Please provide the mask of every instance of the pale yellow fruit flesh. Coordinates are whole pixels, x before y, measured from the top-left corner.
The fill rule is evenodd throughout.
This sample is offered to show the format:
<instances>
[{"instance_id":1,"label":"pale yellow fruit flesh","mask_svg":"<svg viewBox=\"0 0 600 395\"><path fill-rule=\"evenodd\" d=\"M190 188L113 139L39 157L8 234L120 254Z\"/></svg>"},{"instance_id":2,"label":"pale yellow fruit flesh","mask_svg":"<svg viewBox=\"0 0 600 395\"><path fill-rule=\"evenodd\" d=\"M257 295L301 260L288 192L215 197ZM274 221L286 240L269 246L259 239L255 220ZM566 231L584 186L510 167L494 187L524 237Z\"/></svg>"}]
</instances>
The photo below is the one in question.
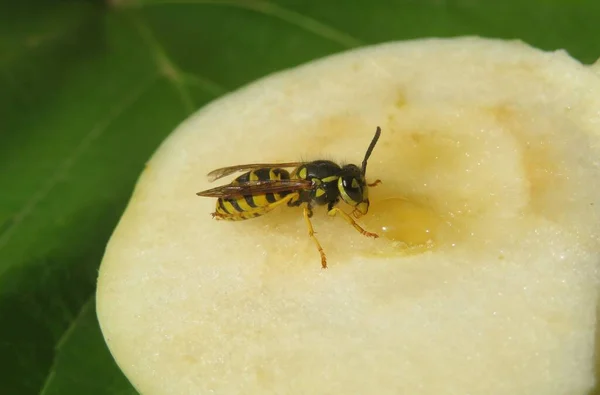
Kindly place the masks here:
<instances>
[{"instance_id":1,"label":"pale yellow fruit flesh","mask_svg":"<svg viewBox=\"0 0 600 395\"><path fill-rule=\"evenodd\" d=\"M586 394L595 384L595 343L600 239L600 78L593 68L581 65L563 52L545 53L518 42L465 38L394 43L348 52L269 77L216 101L183 123L160 147L141 177L131 201L108 246L100 271L97 298L98 315L108 347L127 376L142 394ZM308 236L301 209L282 208L262 218L239 222L213 221L214 199L199 197L194 193L229 181L208 182L205 175L214 168L242 163L326 159L360 164L377 125L384 131L368 165L367 178L384 182L370 191L371 211L358 221L368 230L379 233L380 239L365 238L341 219L328 217L323 209L316 209L312 222L328 257L329 268L322 271L317 251Z\"/></svg>"}]
</instances>

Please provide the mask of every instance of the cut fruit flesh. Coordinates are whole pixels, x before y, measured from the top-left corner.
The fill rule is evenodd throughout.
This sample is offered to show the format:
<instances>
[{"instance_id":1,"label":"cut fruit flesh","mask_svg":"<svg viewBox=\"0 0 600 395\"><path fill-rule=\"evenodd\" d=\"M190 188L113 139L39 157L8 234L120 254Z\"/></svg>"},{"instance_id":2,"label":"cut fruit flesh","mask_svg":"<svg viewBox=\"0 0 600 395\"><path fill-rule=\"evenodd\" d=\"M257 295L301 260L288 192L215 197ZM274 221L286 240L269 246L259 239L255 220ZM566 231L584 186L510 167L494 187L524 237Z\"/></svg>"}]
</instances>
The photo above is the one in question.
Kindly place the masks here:
<instances>
[{"instance_id":1,"label":"cut fruit flesh","mask_svg":"<svg viewBox=\"0 0 600 395\"><path fill-rule=\"evenodd\" d=\"M564 52L545 53L518 42L466 38L393 43L351 51L270 76L214 102L183 123L165 142L150 161L109 244L100 271L97 298L98 317L108 345L119 366L142 394L467 394L587 394L595 382L594 359L600 242L600 73L573 60ZM377 125L383 132L368 164L367 180L382 179L382 184L370 189L371 211L357 221L367 230L380 234L379 239L365 238L340 219L328 217L324 209L316 208L311 220L330 266L322 271L318 254L307 234L301 209L283 207L261 218L237 222L213 221L215 200L196 196L196 192L228 182L229 178L209 184L205 175L215 168L245 163L324 159L360 164Z\"/></svg>"}]
</instances>

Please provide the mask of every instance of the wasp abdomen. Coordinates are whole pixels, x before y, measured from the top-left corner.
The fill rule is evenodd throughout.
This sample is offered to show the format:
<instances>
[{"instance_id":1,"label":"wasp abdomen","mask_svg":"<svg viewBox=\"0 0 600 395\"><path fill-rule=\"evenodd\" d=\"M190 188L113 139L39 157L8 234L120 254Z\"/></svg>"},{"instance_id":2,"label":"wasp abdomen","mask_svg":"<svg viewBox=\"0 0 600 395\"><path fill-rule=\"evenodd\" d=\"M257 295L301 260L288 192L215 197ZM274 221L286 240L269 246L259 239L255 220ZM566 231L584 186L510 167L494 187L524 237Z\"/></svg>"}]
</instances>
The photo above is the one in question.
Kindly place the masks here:
<instances>
[{"instance_id":1,"label":"wasp abdomen","mask_svg":"<svg viewBox=\"0 0 600 395\"><path fill-rule=\"evenodd\" d=\"M243 220L257 217L267 213L264 208L282 199L290 193L288 192L280 192L278 193L271 193L251 195L247 195L229 199L219 198L216 204L216 213L220 219L231 220ZM280 168L262 168L247 172L234 179L231 184L234 185L251 181L278 180L283 180L290 179L290 175L287 170Z\"/></svg>"}]
</instances>

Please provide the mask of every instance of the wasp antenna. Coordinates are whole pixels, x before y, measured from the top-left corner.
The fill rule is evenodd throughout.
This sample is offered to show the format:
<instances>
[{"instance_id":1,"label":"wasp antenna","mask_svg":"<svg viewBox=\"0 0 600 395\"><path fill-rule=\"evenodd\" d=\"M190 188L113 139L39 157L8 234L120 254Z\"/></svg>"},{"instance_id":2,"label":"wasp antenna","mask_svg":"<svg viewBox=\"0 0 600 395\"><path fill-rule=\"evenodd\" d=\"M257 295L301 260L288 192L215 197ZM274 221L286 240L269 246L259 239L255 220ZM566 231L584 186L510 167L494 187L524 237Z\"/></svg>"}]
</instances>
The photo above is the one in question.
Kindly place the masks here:
<instances>
[{"instance_id":1,"label":"wasp antenna","mask_svg":"<svg viewBox=\"0 0 600 395\"><path fill-rule=\"evenodd\" d=\"M375 134L366 152L364 159L362 163L362 169L361 169L363 174L367 174L366 173L367 162L379 138L381 134L381 128L378 126L376 130Z\"/></svg>"}]
</instances>

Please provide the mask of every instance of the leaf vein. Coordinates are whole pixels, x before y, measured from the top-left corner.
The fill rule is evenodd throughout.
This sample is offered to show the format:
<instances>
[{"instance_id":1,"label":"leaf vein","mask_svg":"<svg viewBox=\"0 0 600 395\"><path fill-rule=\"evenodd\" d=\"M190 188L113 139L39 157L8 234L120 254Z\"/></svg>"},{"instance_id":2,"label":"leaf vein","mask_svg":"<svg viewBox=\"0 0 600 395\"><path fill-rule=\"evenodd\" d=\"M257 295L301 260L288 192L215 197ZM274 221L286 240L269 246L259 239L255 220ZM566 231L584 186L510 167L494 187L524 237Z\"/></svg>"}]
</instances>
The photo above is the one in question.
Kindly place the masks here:
<instances>
[{"instance_id":1,"label":"leaf vein","mask_svg":"<svg viewBox=\"0 0 600 395\"><path fill-rule=\"evenodd\" d=\"M197 74L191 73L181 72L181 81L185 84L199 87L207 92L211 93L215 96L220 96L228 92L228 89L213 81Z\"/></svg>"},{"instance_id":2,"label":"leaf vein","mask_svg":"<svg viewBox=\"0 0 600 395\"><path fill-rule=\"evenodd\" d=\"M60 349L66 342L74 331L80 321L85 314L92 305L95 300L93 292L87 299L85 303L81 307L77 315L66 330L64 331L55 348L56 351L53 360L52 366L51 366L46 379L40 391L40 395L44 395L49 388L56 374L57 353Z\"/></svg>"},{"instance_id":3,"label":"leaf vein","mask_svg":"<svg viewBox=\"0 0 600 395\"><path fill-rule=\"evenodd\" d=\"M364 45L362 41L321 21L267 1L254 0L250 1L234 0L147 0L137 3L143 7L146 6L176 4L205 4L220 5L236 7L250 10L279 19L292 25L297 26L309 32L336 43L346 48L351 48Z\"/></svg>"},{"instance_id":4,"label":"leaf vein","mask_svg":"<svg viewBox=\"0 0 600 395\"><path fill-rule=\"evenodd\" d=\"M148 25L138 17L132 17L133 22L135 27L146 44L155 60L159 71L174 88L178 95L187 114L189 115L195 110L196 106L186 84L186 79L189 79L169 57L163 47L159 42ZM219 87L219 85L205 78L197 78L208 82L214 87ZM199 85L207 91L214 95L214 90L208 89L203 85Z\"/></svg>"},{"instance_id":5,"label":"leaf vein","mask_svg":"<svg viewBox=\"0 0 600 395\"><path fill-rule=\"evenodd\" d=\"M45 199L66 175L75 164L85 153L94 141L100 137L120 115L136 102L150 87L156 81L157 75L145 81L136 89L135 89L120 102L111 109L107 117L97 122L83 138L74 150L55 170L40 189L38 189L19 211L13 216L11 222L0 235L0 251L6 246L14 233L27 217L31 215L39 204ZM0 277L4 271L8 270L8 267L0 268Z\"/></svg>"}]
</instances>

